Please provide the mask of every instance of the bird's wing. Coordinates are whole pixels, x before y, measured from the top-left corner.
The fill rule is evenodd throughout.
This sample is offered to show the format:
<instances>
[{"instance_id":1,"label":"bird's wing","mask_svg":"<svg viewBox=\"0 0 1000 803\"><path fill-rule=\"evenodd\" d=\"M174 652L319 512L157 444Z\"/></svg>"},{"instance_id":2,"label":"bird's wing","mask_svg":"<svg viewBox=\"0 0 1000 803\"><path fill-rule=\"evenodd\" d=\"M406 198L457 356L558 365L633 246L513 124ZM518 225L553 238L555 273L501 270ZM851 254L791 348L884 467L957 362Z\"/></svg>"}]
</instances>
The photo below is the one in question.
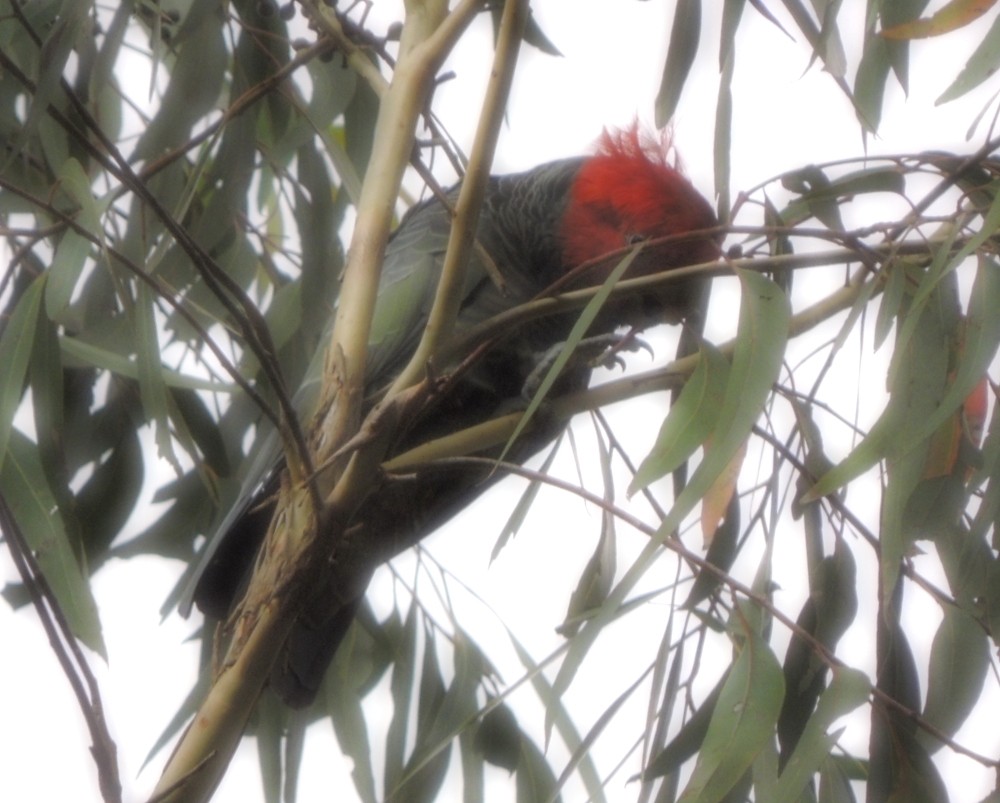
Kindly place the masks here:
<instances>
[{"instance_id":1,"label":"bird's wing","mask_svg":"<svg viewBox=\"0 0 1000 803\"><path fill-rule=\"evenodd\" d=\"M377 302L369 340L366 389L369 393L384 386L403 368L416 347L431 309L450 230L451 214L439 203L431 199L409 211L387 244ZM221 511L208 531L206 543L198 559L182 580L178 608L184 616L188 615L201 582L228 535L238 530L240 521L265 494L273 491L272 482L283 466L281 437L268 420L261 418L259 433L243 464L242 476L231 506ZM321 340L293 401L301 421L309 421L319 399L329 328ZM472 258L468 267L465 292L467 296L487 278L486 270L479 258ZM256 552L257 542L241 548Z\"/></svg>"}]
</instances>

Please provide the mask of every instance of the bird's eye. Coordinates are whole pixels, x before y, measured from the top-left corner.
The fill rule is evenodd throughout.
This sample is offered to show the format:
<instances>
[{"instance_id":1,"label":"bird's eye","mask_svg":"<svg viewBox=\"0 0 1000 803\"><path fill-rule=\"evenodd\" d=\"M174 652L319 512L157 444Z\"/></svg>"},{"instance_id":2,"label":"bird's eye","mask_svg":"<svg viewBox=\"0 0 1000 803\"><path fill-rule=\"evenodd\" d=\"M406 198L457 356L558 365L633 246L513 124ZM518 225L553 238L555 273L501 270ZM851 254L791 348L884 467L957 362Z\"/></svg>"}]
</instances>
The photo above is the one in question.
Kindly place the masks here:
<instances>
[{"instance_id":1,"label":"bird's eye","mask_svg":"<svg viewBox=\"0 0 1000 803\"><path fill-rule=\"evenodd\" d=\"M625 246L633 246L649 239L645 234L634 232L628 232L625 237Z\"/></svg>"}]
</instances>

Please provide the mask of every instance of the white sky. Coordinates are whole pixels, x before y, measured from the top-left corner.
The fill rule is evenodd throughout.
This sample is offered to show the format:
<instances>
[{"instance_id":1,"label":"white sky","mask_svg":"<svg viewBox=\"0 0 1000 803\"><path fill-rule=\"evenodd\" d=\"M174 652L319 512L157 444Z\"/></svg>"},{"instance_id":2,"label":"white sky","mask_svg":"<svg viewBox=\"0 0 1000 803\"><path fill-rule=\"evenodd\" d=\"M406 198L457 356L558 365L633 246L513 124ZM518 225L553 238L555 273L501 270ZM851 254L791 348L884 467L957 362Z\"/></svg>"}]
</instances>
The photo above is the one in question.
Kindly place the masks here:
<instances>
[{"instance_id":1,"label":"white sky","mask_svg":"<svg viewBox=\"0 0 1000 803\"><path fill-rule=\"evenodd\" d=\"M604 125L626 125L635 117L650 124L667 40L670 3L611 0L539 1L535 18L565 56L557 60L526 49L496 159L497 172L525 168L544 161L585 151ZM196 626L173 616L160 625L158 609L183 567L153 559L114 563L101 571L94 582L110 654L109 666L94 658L112 733L117 742L127 801L147 796L166 757L162 754L139 776L144 756L189 689L196 663L196 646L181 644ZM863 153L861 137L849 105L817 65L807 71L808 50L759 18L742 27L734 95L736 106L732 162L734 190L755 185L776 174L804 164ZM0 628L6 643L0 698L4 723L0 730L0 801L99 800L81 716L32 612L13 613L0 604ZM558 642L552 630L561 621L570 592L596 538L597 514L592 510L530 524L492 567L487 564L502 513L491 505L470 512L431 546L436 556L447 559L540 658ZM911 82L913 96L907 103L892 89L879 140L869 142L871 153L931 149L968 151L977 146L964 143L965 131L988 97L983 91L938 110L932 104L971 52L970 38L959 32L940 42L915 45ZM676 121L675 139L688 174L705 195L712 194L712 136L717 78L712 57L688 83ZM484 78L491 45L487 25L461 43L450 65L459 77L441 88L434 108L458 141L467 147L477 119L471 98ZM338 753L326 727L313 729L299 801L329 800L329 784L351 790L346 767L330 758ZM260 798L255 752L244 748L216 799L224 803ZM991 787L992 779L969 761L947 761L942 769L957 801L977 799ZM617 681L606 681L607 667L596 667L573 688L574 701L586 710L580 721L584 730L607 703L592 691L606 682L618 690L634 677L627 672ZM470 601L466 625L476 634L496 625ZM376 0L372 19L393 19L396 3ZM607 790L611 799L633 799L635 791L616 782ZM506 775L496 774L494 800L508 800ZM720 337L731 334L733 314L712 321ZM15 577L9 558L0 559L3 580ZM629 649L611 634L610 655ZM705 19L703 28L713 40L718 24ZM850 656L850 635L840 651ZM645 369L649 358L641 355L635 359ZM714 55L715 41L702 42ZM919 609L912 616L938 615ZM621 731L628 741L637 729ZM979 747L995 749L995 739Z\"/></svg>"}]
</instances>

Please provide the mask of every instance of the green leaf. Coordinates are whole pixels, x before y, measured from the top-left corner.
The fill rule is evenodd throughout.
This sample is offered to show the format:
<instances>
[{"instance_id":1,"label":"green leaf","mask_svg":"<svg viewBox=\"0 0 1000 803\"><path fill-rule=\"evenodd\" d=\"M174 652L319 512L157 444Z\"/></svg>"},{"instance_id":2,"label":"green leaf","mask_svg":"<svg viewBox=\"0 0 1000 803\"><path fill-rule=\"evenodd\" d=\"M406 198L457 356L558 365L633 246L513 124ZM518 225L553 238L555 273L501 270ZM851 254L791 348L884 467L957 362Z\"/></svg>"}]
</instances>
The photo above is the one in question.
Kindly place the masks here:
<instances>
[{"instance_id":1,"label":"green leaf","mask_svg":"<svg viewBox=\"0 0 1000 803\"><path fill-rule=\"evenodd\" d=\"M67 426L66 409L77 411L88 408L92 397L89 393L74 395L79 388L79 374L69 376L65 383L56 324L43 314L38 316L34 342L29 367L34 433L40 459L50 487L64 517L68 535L74 544L79 533L79 511L73 503L69 483L76 469L85 460L71 461L67 455L80 440L86 440L88 446L95 445L95 460L103 449L96 445L92 430ZM77 422L82 418L92 426L94 416L84 414L78 417L71 414L70 421ZM89 388L89 377L80 383ZM70 401L74 396L79 406Z\"/></svg>"},{"instance_id":2,"label":"green leaf","mask_svg":"<svg viewBox=\"0 0 1000 803\"><path fill-rule=\"evenodd\" d=\"M839 718L846 715L866 702L871 689L871 683L865 674L857 670L843 667L833 669L833 676L829 686L820 697L815 711L810 718L796 747L780 776L773 799L777 803L796 803L814 775L828 756L841 731L827 733L830 726Z\"/></svg>"},{"instance_id":3,"label":"green leaf","mask_svg":"<svg viewBox=\"0 0 1000 803\"><path fill-rule=\"evenodd\" d=\"M822 16L818 47L826 72L841 79L847 72L847 61L843 43L837 25L837 14L841 7L841 0L812 0L812 4L817 13Z\"/></svg>"},{"instance_id":4,"label":"green leaf","mask_svg":"<svg viewBox=\"0 0 1000 803\"><path fill-rule=\"evenodd\" d=\"M889 271L877 312L874 330L874 349L879 349L885 341L902 309L906 287L909 280L907 271L895 269Z\"/></svg>"},{"instance_id":5,"label":"green leaf","mask_svg":"<svg viewBox=\"0 0 1000 803\"><path fill-rule=\"evenodd\" d=\"M705 561L723 572L728 572L739 553L739 540L741 519L739 497L734 493L729 501L724 519L713 535L705 555ZM707 598L721 585L722 579L717 573L707 569L699 569L695 577L688 595L683 604L684 608L691 609Z\"/></svg>"},{"instance_id":6,"label":"green leaf","mask_svg":"<svg viewBox=\"0 0 1000 803\"><path fill-rule=\"evenodd\" d=\"M707 803L720 800L740 781L766 743L771 740L784 693L784 683L780 666L767 643L751 628L742 634L744 640L733 668L719 696L693 773L678 803Z\"/></svg>"},{"instance_id":7,"label":"green leaf","mask_svg":"<svg viewBox=\"0 0 1000 803\"><path fill-rule=\"evenodd\" d=\"M979 623L964 610L945 605L943 619L935 635L931 648L926 700L922 717L949 736L954 735L978 702L990 667L990 652L987 636ZM943 745L940 741L921 730L917 736L929 753L933 753Z\"/></svg>"},{"instance_id":8,"label":"green leaf","mask_svg":"<svg viewBox=\"0 0 1000 803\"><path fill-rule=\"evenodd\" d=\"M857 803L851 785L850 778L843 768L842 762L829 755L824 761L820 769L819 796L818 803Z\"/></svg>"},{"instance_id":9,"label":"green leaf","mask_svg":"<svg viewBox=\"0 0 1000 803\"><path fill-rule=\"evenodd\" d=\"M65 362L68 366L90 366L110 371L124 377L138 380L139 372L136 363L125 356L77 338L64 335L59 339ZM187 375L164 367L161 372L165 382L168 386L186 390L198 390L224 394L233 394L238 387L234 384Z\"/></svg>"},{"instance_id":10,"label":"green leaf","mask_svg":"<svg viewBox=\"0 0 1000 803\"><path fill-rule=\"evenodd\" d=\"M957 77L937 99L934 104L940 105L960 97L996 74L1000 66L1000 17L998 17L970 57Z\"/></svg>"},{"instance_id":11,"label":"green leaf","mask_svg":"<svg viewBox=\"0 0 1000 803\"><path fill-rule=\"evenodd\" d=\"M289 712L285 710L286 722L284 733L283 768L283 781L281 798L276 798L275 803L296 803L299 779L305 744L305 736L309 720L309 711L295 711Z\"/></svg>"},{"instance_id":12,"label":"green leaf","mask_svg":"<svg viewBox=\"0 0 1000 803\"><path fill-rule=\"evenodd\" d=\"M719 90L717 99L713 147L714 186L718 201L717 207L719 219L724 223L729 220L731 201L731 169L733 105L732 90L732 82L734 73L735 55L731 54L722 64ZM727 11L732 3L727 1L726 7Z\"/></svg>"},{"instance_id":13,"label":"green leaf","mask_svg":"<svg viewBox=\"0 0 1000 803\"><path fill-rule=\"evenodd\" d=\"M978 262L976 275L970 297L964 335L964 347L959 354L958 364L943 396L935 409L899 448L906 452L920 441L929 437L960 407L987 371L1000 345L1000 317L995 313L1000 306L1000 263L988 256L981 256Z\"/></svg>"},{"instance_id":14,"label":"green leaf","mask_svg":"<svg viewBox=\"0 0 1000 803\"><path fill-rule=\"evenodd\" d=\"M583 741L563 699L557 695L542 670L543 666L536 663L530 654L508 629L506 633L520 662L525 669L536 696L547 712L547 716L554 725L566 747L574 752ZM588 796L592 799L599 799L603 793L603 785L592 757L587 754L577 768L578 774L583 783ZM525 755L532 756L537 750L533 744L527 747ZM550 769L548 774L554 787L555 780Z\"/></svg>"},{"instance_id":15,"label":"green leaf","mask_svg":"<svg viewBox=\"0 0 1000 803\"><path fill-rule=\"evenodd\" d=\"M602 530L594 551L583 571L571 596L564 624L557 629L563 635L572 635L578 630L581 619L586 618L590 611L598 609L603 603L613 584L617 563L615 530L610 516L604 515Z\"/></svg>"},{"instance_id":16,"label":"green leaf","mask_svg":"<svg viewBox=\"0 0 1000 803\"><path fill-rule=\"evenodd\" d=\"M857 611L856 568L851 550L842 539L838 539L834 553L825 557L812 569L810 577L810 594L795 623L833 653L842 635L854 621ZM799 742L824 688L827 666L819 657L811 644L797 634L793 634L785 658L783 668L786 686L786 694L778 724L778 737L784 759L788 758Z\"/></svg>"},{"instance_id":17,"label":"green leaf","mask_svg":"<svg viewBox=\"0 0 1000 803\"><path fill-rule=\"evenodd\" d=\"M610 621L643 574L656 558L664 540L672 534L729 464L733 456L746 440L768 397L782 363L790 319L790 306L787 299L774 282L757 273L737 270L743 290L738 329L732 365L719 419L722 423L713 435L713 447L698 467L653 537L609 595L601 609L592 616L571 642L569 651L553 684L554 692L560 696L565 692L590 647L603 627ZM547 712L547 731L551 721Z\"/></svg>"},{"instance_id":18,"label":"green leaf","mask_svg":"<svg viewBox=\"0 0 1000 803\"><path fill-rule=\"evenodd\" d=\"M74 635L90 648L107 659L97 607L87 578L67 537L63 521L45 476L35 444L14 428L10 433L6 456L0 472L0 488L30 548L34 553L44 577L50 586Z\"/></svg>"},{"instance_id":19,"label":"green leaf","mask_svg":"<svg viewBox=\"0 0 1000 803\"><path fill-rule=\"evenodd\" d=\"M404 624L405 643L399 643L395 654L390 687L393 704L393 714L386 737L384 775L384 786L387 795L399 782L403 773L406 743L411 726L410 720L411 706L416 665L419 629L417 618L417 604L411 601Z\"/></svg>"},{"instance_id":20,"label":"green leaf","mask_svg":"<svg viewBox=\"0 0 1000 803\"><path fill-rule=\"evenodd\" d=\"M458 736L463 792L462 803L485 803L485 779L487 764L482 754L474 745L474 735L469 729L465 729Z\"/></svg>"},{"instance_id":21,"label":"green leaf","mask_svg":"<svg viewBox=\"0 0 1000 803\"><path fill-rule=\"evenodd\" d=\"M720 73L725 70L725 64L728 59L735 60L735 42L740 22L747 0L724 0L723 15L720 31L719 65Z\"/></svg>"},{"instance_id":22,"label":"green leaf","mask_svg":"<svg viewBox=\"0 0 1000 803\"><path fill-rule=\"evenodd\" d=\"M91 572L108 559L108 549L134 510L141 493L146 470L139 436L131 419L122 421L118 439L107 458L100 458L92 473L77 493L73 511L79 523L80 534Z\"/></svg>"},{"instance_id":23,"label":"green leaf","mask_svg":"<svg viewBox=\"0 0 1000 803\"><path fill-rule=\"evenodd\" d=\"M287 711L273 694L265 692L258 701L255 711L254 733L257 744L258 761L260 769L265 803L280 803L282 786L282 741L288 715Z\"/></svg>"},{"instance_id":24,"label":"green leaf","mask_svg":"<svg viewBox=\"0 0 1000 803\"><path fill-rule=\"evenodd\" d=\"M737 270L743 290L735 349L721 408L718 417L720 424L714 432L712 448L699 465L658 531L663 536L675 529L716 480L749 435L766 402L782 364L790 319L790 307L787 299L774 282L759 273Z\"/></svg>"},{"instance_id":25,"label":"green leaf","mask_svg":"<svg viewBox=\"0 0 1000 803\"><path fill-rule=\"evenodd\" d=\"M27 370L35 339L42 296L46 283L46 277L44 273L33 281L20 298L0 337L0 469L4 463L15 414L20 404Z\"/></svg>"},{"instance_id":26,"label":"green leaf","mask_svg":"<svg viewBox=\"0 0 1000 803\"><path fill-rule=\"evenodd\" d=\"M655 103L655 123L658 128L663 128L672 120L684 86L696 56L701 34L701 0L679 0L676 4L666 60L659 90Z\"/></svg>"},{"instance_id":27,"label":"green leaf","mask_svg":"<svg viewBox=\"0 0 1000 803\"><path fill-rule=\"evenodd\" d=\"M144 410L152 423L159 456L168 460L180 475L183 470L174 451L168 416L168 405L166 385L162 372L160 347L157 332L152 291L144 284L139 284L138 297L134 308L136 316L136 347L139 383Z\"/></svg>"},{"instance_id":28,"label":"green leaf","mask_svg":"<svg viewBox=\"0 0 1000 803\"><path fill-rule=\"evenodd\" d=\"M165 91L156 115L145 129L136 146L131 158L146 160L182 143L188 138L192 128L215 104L223 88L229 57L223 33L224 19L204 3L197 14L189 14L183 26L185 34Z\"/></svg>"},{"instance_id":29,"label":"green leaf","mask_svg":"<svg viewBox=\"0 0 1000 803\"><path fill-rule=\"evenodd\" d=\"M716 428L720 420L723 399L730 372L729 362L714 346L704 343L700 351L698 364L662 424L652 449L639 466L628 488L629 496L645 488L654 481L670 473L688 459Z\"/></svg>"},{"instance_id":30,"label":"green leaf","mask_svg":"<svg viewBox=\"0 0 1000 803\"><path fill-rule=\"evenodd\" d=\"M556 793L556 780L549 762L544 755L532 741L526 739L522 744L522 754L515 777L516 797L517 803L555 803L561 799Z\"/></svg>"},{"instance_id":31,"label":"green leaf","mask_svg":"<svg viewBox=\"0 0 1000 803\"><path fill-rule=\"evenodd\" d=\"M101 218L113 195L101 200L95 199L93 186L90 178L78 160L74 158L69 158L60 166L59 175L60 188L67 193L80 208L78 221L82 227L100 240L102 237Z\"/></svg>"},{"instance_id":32,"label":"green leaf","mask_svg":"<svg viewBox=\"0 0 1000 803\"><path fill-rule=\"evenodd\" d=\"M553 56L562 56L562 54L540 27L537 22L530 7L528 9L528 15L523 33L523 39L525 43L534 47L543 53Z\"/></svg>"},{"instance_id":33,"label":"green leaf","mask_svg":"<svg viewBox=\"0 0 1000 803\"><path fill-rule=\"evenodd\" d=\"M583 309L535 393L498 459L502 461L510 447L518 438L539 408L558 378L563 369L572 357L574 352L617 283L641 251L641 245L634 248L616 265L598 291Z\"/></svg>"},{"instance_id":34,"label":"green leaf","mask_svg":"<svg viewBox=\"0 0 1000 803\"><path fill-rule=\"evenodd\" d=\"M877 131L881 118L886 87L891 67L891 55L890 50L894 47L898 49L901 43L889 43L881 37L869 32L865 36L863 53L854 80L853 93L857 117L866 132L873 133Z\"/></svg>"},{"instance_id":35,"label":"green leaf","mask_svg":"<svg viewBox=\"0 0 1000 803\"><path fill-rule=\"evenodd\" d=\"M687 760L701 749L716 707L723 689L728 684L731 668L727 668L713 689L694 713L684 724L673 739L658 753L650 760L642 776L644 781L676 772Z\"/></svg>"},{"instance_id":36,"label":"green leaf","mask_svg":"<svg viewBox=\"0 0 1000 803\"><path fill-rule=\"evenodd\" d=\"M358 626L357 620L335 653L332 664L323 681L323 702L340 748L352 761L352 777L356 793L364 803L376 803L377 799L372 758L373 750L362 705L368 679L384 664L376 663L375 643L365 628Z\"/></svg>"},{"instance_id":37,"label":"green leaf","mask_svg":"<svg viewBox=\"0 0 1000 803\"><path fill-rule=\"evenodd\" d=\"M884 2L880 4L879 13L882 30L886 29L915 20L928 4L928 0L893 0L893 2ZM904 92L908 92L910 42L903 40L891 40L877 34L876 39L885 43L890 64L895 75Z\"/></svg>"},{"instance_id":38,"label":"green leaf","mask_svg":"<svg viewBox=\"0 0 1000 803\"><path fill-rule=\"evenodd\" d=\"M88 14L91 4L86 0L63 0L58 13L42 44L39 56L39 73L26 119L10 148L10 155L17 155L25 145L33 140L38 126L46 116L50 105L61 107L61 83L64 71L78 39L90 23Z\"/></svg>"},{"instance_id":39,"label":"green leaf","mask_svg":"<svg viewBox=\"0 0 1000 803\"><path fill-rule=\"evenodd\" d=\"M437 725L448 694L438 657L435 642L429 630L425 639L423 661L419 675L419 692L417 718L417 734L414 749L402 772L392 785L387 784L386 802L406 803L413 801L431 801L435 799L444 781L450 759L450 749L437 749Z\"/></svg>"},{"instance_id":40,"label":"green leaf","mask_svg":"<svg viewBox=\"0 0 1000 803\"><path fill-rule=\"evenodd\" d=\"M950 381L949 368L960 311L955 273L949 272L934 288L922 308L917 307L915 300L897 331L897 341L890 369L890 405L878 424L885 422L887 479L880 518L881 561L883 599L887 602L893 593L898 576L899 563L912 541L922 534L906 528L907 506L922 476L929 445L927 423L935 418ZM924 282L933 282L933 274L928 271Z\"/></svg>"},{"instance_id":41,"label":"green leaf","mask_svg":"<svg viewBox=\"0 0 1000 803\"><path fill-rule=\"evenodd\" d=\"M914 450L923 446L946 415L941 404L947 392L950 351L960 315L954 272L948 271L936 276L931 268L922 273L921 284L911 302L901 301L895 346L889 376L890 402L865 437L848 456L823 476L804 497L805 502L815 500L847 484L886 457L896 460L898 484L887 489L887 497L893 502L884 512L889 512L890 536L897 531L903 510L923 469L923 455ZM952 414L982 375L973 376L972 369L980 365L980 350L987 351L988 338L976 336L980 344L976 352L977 359L963 373L964 393L952 391ZM931 288L928 294L920 293L925 284Z\"/></svg>"},{"instance_id":42,"label":"green leaf","mask_svg":"<svg viewBox=\"0 0 1000 803\"><path fill-rule=\"evenodd\" d=\"M484 716L476 730L474 745L486 762L513 772L517 769L521 758L523 736L516 719L507 705L498 704Z\"/></svg>"},{"instance_id":43,"label":"green leaf","mask_svg":"<svg viewBox=\"0 0 1000 803\"><path fill-rule=\"evenodd\" d=\"M531 509L535 499L543 483L539 480L531 480L522 494L499 534L490 555L490 563L494 561L513 536L517 533ZM542 476L547 474L562 444L563 433L561 433L552 446L538 471Z\"/></svg>"},{"instance_id":44,"label":"green leaf","mask_svg":"<svg viewBox=\"0 0 1000 803\"><path fill-rule=\"evenodd\" d=\"M782 185L787 189L800 195L799 199L790 204L788 208L782 212L782 218L789 221L803 220L811 216L815 217L830 229L841 232L845 229L840 213L840 207L838 201L839 194L834 184L818 166L809 165L786 174L782 178Z\"/></svg>"},{"instance_id":45,"label":"green leaf","mask_svg":"<svg viewBox=\"0 0 1000 803\"><path fill-rule=\"evenodd\" d=\"M46 306L51 316L57 319L68 306L91 249L91 241L71 229L67 229L59 241L49 271L49 279L46 289Z\"/></svg>"}]
</instances>

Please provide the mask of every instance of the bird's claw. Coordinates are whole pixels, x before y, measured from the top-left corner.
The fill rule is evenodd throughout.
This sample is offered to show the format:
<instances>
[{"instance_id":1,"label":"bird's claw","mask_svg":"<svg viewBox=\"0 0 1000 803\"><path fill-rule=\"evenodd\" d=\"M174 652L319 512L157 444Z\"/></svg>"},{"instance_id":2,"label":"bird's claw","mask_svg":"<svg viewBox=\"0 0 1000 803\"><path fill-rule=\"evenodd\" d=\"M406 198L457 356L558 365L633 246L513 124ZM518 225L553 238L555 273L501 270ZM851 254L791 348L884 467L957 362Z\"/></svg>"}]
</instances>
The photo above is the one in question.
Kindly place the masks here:
<instances>
[{"instance_id":1,"label":"bird's claw","mask_svg":"<svg viewBox=\"0 0 1000 803\"><path fill-rule=\"evenodd\" d=\"M591 368L602 367L610 369L617 367L624 368L626 363L620 355L622 351L634 352L643 349L653 355L652 349L646 342L635 335L635 329L623 335L612 333L584 338L577 345L570 359L570 364L585 365ZM522 397L526 400L532 399L565 346L565 343L557 343L540 355L533 369L522 386Z\"/></svg>"},{"instance_id":2,"label":"bird's claw","mask_svg":"<svg viewBox=\"0 0 1000 803\"><path fill-rule=\"evenodd\" d=\"M625 360L619 355L625 351L634 353L643 350L647 351L651 357L655 356L651 346L647 342L636 336L634 328L622 336L614 334L586 339L590 340L604 340L603 349L599 354L592 358L590 363L592 367L603 367L608 369L625 368Z\"/></svg>"}]
</instances>

